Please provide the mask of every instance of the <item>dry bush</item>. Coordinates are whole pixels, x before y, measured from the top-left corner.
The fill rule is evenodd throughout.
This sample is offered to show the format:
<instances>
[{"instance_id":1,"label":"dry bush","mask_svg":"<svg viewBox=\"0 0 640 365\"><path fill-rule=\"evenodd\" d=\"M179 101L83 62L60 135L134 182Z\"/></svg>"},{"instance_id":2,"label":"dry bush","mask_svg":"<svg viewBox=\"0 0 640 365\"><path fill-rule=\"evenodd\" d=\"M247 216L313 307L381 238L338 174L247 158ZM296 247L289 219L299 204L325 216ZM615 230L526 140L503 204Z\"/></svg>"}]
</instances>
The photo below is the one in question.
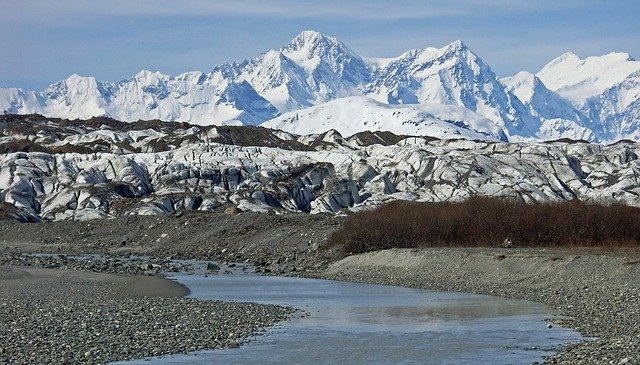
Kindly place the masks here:
<instances>
[{"instance_id":1,"label":"dry bush","mask_svg":"<svg viewBox=\"0 0 640 365\"><path fill-rule=\"evenodd\" d=\"M375 210L355 213L347 219L343 228L332 235L326 247L340 246L349 254L391 248L439 247L454 246L502 246L506 243L520 247L551 247L556 246L589 247L640 246L640 209L620 204L596 204L577 201L527 204L519 201L503 198L475 197L463 202L418 203L398 201L382 206Z\"/></svg>"}]
</instances>

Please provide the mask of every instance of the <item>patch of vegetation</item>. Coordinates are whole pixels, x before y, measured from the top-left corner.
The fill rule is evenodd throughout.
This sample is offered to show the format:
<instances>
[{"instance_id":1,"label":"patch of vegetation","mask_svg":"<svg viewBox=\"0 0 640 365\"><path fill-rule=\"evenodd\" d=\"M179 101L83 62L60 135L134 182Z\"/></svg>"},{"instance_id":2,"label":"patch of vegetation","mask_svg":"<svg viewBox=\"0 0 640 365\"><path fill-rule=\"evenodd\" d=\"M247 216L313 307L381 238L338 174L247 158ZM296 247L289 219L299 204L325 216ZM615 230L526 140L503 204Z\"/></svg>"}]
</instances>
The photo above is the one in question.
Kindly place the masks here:
<instances>
[{"instance_id":1,"label":"patch of vegetation","mask_svg":"<svg viewBox=\"0 0 640 365\"><path fill-rule=\"evenodd\" d=\"M607 204L586 203L577 201L527 204L513 199L482 197L475 197L463 202L418 203L398 201L387 204L371 211L358 212L348 217L342 229L333 234L325 247L342 247L345 253L358 253L391 248L448 247L456 246L509 247L601 247L627 246L640 247L640 209L617 203Z\"/></svg>"}]
</instances>

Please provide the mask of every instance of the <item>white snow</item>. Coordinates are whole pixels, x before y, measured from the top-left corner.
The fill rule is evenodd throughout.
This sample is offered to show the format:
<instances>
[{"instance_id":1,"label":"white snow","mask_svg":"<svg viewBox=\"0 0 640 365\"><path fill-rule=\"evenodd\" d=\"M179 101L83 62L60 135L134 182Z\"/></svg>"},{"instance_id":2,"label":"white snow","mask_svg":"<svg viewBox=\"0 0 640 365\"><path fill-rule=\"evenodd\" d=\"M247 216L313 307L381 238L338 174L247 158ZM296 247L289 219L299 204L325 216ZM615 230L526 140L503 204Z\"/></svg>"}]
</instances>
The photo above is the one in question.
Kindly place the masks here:
<instances>
[{"instance_id":1,"label":"white snow","mask_svg":"<svg viewBox=\"0 0 640 365\"><path fill-rule=\"evenodd\" d=\"M334 100L318 106L287 113L266 122L262 126L274 129L278 129L297 134L314 134L335 130L344 136L348 136L364 131L389 131L402 135L423 135L441 138L462 138L486 140L498 140L506 138L504 132L496 125L489 120L464 108L450 105L431 104L409 105L390 105L379 102L367 97L348 97Z\"/></svg>"},{"instance_id":2,"label":"white snow","mask_svg":"<svg viewBox=\"0 0 640 365\"><path fill-rule=\"evenodd\" d=\"M525 72L499 80L489 66L460 40L442 47L410 50L395 58L363 58L337 39L314 31L303 31L281 49L267 51L247 61L221 64L208 73L192 71L174 77L155 71L143 70L131 78L115 83L100 82L91 77L75 75L55 83L42 92L28 91L15 88L0 88L0 112L25 114L38 113L52 117L85 119L95 116L107 116L129 122L141 119L157 119L205 125L240 124L256 125L276 117L343 98L365 96L389 105L414 105L413 113L397 107L407 118L405 124L397 124L397 118L382 122L386 115L381 106L368 103L367 108L377 108L377 122L348 127L352 130L373 127L446 135L465 132L445 124L428 122L423 116L423 104L439 104L465 108L471 112L467 125L475 124L479 115L493 122L492 131L502 129L510 140L543 140L557 138L587 139L594 142L611 141L624 138L638 139L640 135L640 88L638 84L640 64L625 53L614 53L582 59L573 53L567 53L553 60L535 75ZM436 119L460 121L459 108L440 108L453 114L439 113ZM296 126L305 131L317 131L320 126ZM333 111L337 115L353 115L353 110ZM349 106L341 102L331 104L331 108ZM419 124L421 128L409 127L411 123ZM331 123L323 121L321 126L328 127ZM343 131L347 126L333 126Z\"/></svg>"},{"instance_id":3,"label":"white snow","mask_svg":"<svg viewBox=\"0 0 640 365\"><path fill-rule=\"evenodd\" d=\"M500 81L508 88L506 89L511 92L518 97L519 100L525 103L530 102L534 94L535 81L536 76L526 71L522 71L511 77L502 78Z\"/></svg>"},{"instance_id":4,"label":"white snow","mask_svg":"<svg viewBox=\"0 0 640 365\"><path fill-rule=\"evenodd\" d=\"M582 59L576 54L568 52L548 63L536 74L548 88L556 92L562 96L578 103L583 102L590 97L600 94L617 83L621 82L632 73L640 70L640 62L634 60L626 53L610 53L606 55L589 57Z\"/></svg>"}]
</instances>

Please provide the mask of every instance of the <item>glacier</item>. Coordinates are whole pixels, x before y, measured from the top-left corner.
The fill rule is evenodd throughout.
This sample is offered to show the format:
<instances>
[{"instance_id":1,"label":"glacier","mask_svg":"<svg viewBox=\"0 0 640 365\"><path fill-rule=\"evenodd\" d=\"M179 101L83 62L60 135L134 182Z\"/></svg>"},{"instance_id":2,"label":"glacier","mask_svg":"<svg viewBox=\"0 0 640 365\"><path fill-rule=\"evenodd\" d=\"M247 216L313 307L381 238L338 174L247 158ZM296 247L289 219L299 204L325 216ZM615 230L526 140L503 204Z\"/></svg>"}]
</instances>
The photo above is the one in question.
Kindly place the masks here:
<instances>
[{"instance_id":1,"label":"glacier","mask_svg":"<svg viewBox=\"0 0 640 365\"><path fill-rule=\"evenodd\" d=\"M426 201L456 201L478 195L501 196L532 202L580 200L599 202L621 202L639 207L640 145L630 140L609 145L580 142L507 142L492 138L471 140L462 136L436 137L396 135L387 131L367 131L344 137L334 129L318 134L299 135L257 126L202 126L156 121L120 122L104 117L81 120L54 119L36 115L7 115L0 118L0 216L30 221L75 219L80 220L129 215L156 215L187 211L210 211L230 206L245 210L276 213L293 212L315 213L353 211L372 208L393 200ZM476 129L490 122L486 119L477 119ZM355 99L354 102L379 103L369 99ZM396 107L381 108L382 112L395 112ZM409 112L414 112L411 106L402 106ZM448 124L438 118L433 123Z\"/></svg>"}]
</instances>

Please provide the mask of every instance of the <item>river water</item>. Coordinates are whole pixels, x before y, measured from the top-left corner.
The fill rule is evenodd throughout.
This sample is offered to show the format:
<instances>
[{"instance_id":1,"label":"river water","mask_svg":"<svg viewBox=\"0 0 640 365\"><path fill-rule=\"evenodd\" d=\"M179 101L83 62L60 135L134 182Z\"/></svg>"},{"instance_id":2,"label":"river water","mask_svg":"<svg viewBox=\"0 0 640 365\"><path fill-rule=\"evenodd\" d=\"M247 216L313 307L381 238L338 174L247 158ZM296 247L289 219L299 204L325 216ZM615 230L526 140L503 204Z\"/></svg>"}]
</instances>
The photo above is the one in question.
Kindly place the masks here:
<instances>
[{"instance_id":1,"label":"river water","mask_svg":"<svg viewBox=\"0 0 640 365\"><path fill-rule=\"evenodd\" d=\"M121 364L372 364L530 364L535 361L542 362L542 356L550 354L562 344L580 339L577 332L554 325L550 329L546 320L552 317L553 311L540 303L461 293L437 292L399 287L339 282L324 280L248 275L175 275L173 279L189 287L193 298L281 304L303 309L306 314L278 326L237 349L205 351L118 363Z\"/></svg>"}]
</instances>

